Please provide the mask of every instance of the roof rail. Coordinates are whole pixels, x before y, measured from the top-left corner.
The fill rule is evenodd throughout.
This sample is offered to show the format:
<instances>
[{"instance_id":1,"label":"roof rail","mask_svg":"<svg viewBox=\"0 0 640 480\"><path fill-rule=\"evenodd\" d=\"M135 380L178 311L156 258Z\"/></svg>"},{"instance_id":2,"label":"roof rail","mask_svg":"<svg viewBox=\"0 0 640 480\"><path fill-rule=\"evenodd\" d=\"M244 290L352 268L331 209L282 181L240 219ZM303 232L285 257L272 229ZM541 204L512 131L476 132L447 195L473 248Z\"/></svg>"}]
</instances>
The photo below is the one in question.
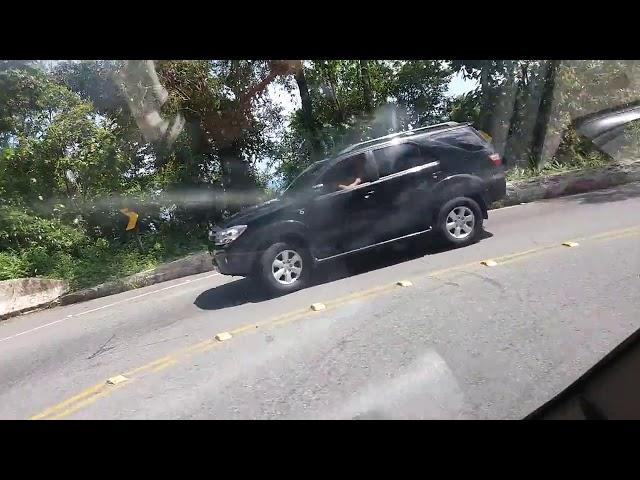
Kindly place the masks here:
<instances>
[{"instance_id":1,"label":"roof rail","mask_svg":"<svg viewBox=\"0 0 640 480\"><path fill-rule=\"evenodd\" d=\"M350 146L340 151L337 155L341 155L365 146L369 144L402 136L413 135L417 133L447 128L466 125L465 124L456 122L445 122L443 123L427 126L395 133L361 142Z\"/></svg>"}]
</instances>

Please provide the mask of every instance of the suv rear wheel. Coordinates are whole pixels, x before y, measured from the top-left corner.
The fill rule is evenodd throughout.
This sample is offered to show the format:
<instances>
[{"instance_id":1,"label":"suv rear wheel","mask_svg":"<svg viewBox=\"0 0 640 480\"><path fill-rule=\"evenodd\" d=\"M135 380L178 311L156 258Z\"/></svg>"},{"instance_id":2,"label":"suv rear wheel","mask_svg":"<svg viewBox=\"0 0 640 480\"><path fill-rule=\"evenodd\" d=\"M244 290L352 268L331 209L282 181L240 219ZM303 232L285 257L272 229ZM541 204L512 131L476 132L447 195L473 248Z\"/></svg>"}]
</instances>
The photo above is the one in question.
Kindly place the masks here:
<instances>
[{"instance_id":1,"label":"suv rear wheel","mask_svg":"<svg viewBox=\"0 0 640 480\"><path fill-rule=\"evenodd\" d=\"M312 259L306 248L286 242L279 242L272 245L264 251L260 259L259 277L264 286L266 286L270 292L280 294L289 293L301 289L308 285L312 267Z\"/></svg>"},{"instance_id":2,"label":"suv rear wheel","mask_svg":"<svg viewBox=\"0 0 640 480\"><path fill-rule=\"evenodd\" d=\"M445 240L448 244L456 246L465 246L477 241L482 230L483 218L481 210L478 204L473 199L465 197L459 197L446 202L441 208L438 214L437 219L436 230L440 237Z\"/></svg>"}]
</instances>

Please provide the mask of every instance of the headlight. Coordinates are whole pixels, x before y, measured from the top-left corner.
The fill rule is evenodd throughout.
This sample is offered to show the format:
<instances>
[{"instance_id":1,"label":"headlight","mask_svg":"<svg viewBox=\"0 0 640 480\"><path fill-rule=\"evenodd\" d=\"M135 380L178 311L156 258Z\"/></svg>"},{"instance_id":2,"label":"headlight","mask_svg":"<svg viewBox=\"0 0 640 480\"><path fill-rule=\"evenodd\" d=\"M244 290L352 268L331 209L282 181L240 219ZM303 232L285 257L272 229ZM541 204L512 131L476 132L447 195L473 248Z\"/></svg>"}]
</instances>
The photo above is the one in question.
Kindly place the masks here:
<instances>
[{"instance_id":1,"label":"headlight","mask_svg":"<svg viewBox=\"0 0 640 480\"><path fill-rule=\"evenodd\" d=\"M239 225L215 232L210 232L209 235L210 240L214 241L218 245L225 245L230 243L237 239L246 229L248 227L245 225Z\"/></svg>"}]
</instances>

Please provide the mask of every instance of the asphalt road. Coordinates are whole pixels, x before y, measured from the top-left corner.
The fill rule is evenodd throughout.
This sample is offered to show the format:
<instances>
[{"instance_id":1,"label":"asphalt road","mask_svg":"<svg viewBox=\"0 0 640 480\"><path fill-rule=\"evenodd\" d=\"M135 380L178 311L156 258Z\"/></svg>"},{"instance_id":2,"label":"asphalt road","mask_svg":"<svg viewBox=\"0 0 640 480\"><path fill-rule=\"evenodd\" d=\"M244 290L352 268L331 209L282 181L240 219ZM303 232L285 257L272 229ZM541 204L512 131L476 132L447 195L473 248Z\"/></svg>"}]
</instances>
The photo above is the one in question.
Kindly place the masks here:
<instances>
[{"instance_id":1,"label":"asphalt road","mask_svg":"<svg viewBox=\"0 0 640 480\"><path fill-rule=\"evenodd\" d=\"M0 418L142 419L277 418L437 418L520 419L563 389L640 326L640 183L612 189L491 211L483 240L467 248L444 251L429 247L399 251L386 250L362 257L354 273L337 262L322 269L317 285L284 297L267 299L246 279L209 273L193 276L83 303L38 312L0 322ZM232 338L221 342L213 339L219 332L231 332ZM327 310L310 311L309 304L323 301ZM479 263L493 258L498 264L490 268ZM395 286L398 280L411 280L411 287ZM562 246L567 239L579 242L577 247Z\"/></svg>"}]
</instances>

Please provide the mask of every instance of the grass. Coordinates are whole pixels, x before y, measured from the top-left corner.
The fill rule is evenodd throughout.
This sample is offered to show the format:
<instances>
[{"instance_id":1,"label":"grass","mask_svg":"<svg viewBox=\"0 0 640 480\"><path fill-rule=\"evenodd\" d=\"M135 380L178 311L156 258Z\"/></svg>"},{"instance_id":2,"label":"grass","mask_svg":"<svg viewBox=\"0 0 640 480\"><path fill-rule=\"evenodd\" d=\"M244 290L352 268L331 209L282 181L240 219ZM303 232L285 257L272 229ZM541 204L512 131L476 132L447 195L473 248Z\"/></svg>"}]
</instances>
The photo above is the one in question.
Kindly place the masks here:
<instances>
[{"instance_id":1,"label":"grass","mask_svg":"<svg viewBox=\"0 0 640 480\"><path fill-rule=\"evenodd\" d=\"M516 166L507 172L507 181L525 180L534 178L547 176L574 171L595 168L600 168L612 162L604 155L598 152L592 152L586 155L576 155L568 159L561 161L554 159L539 168L532 168L530 167L524 168Z\"/></svg>"},{"instance_id":2,"label":"grass","mask_svg":"<svg viewBox=\"0 0 640 480\"><path fill-rule=\"evenodd\" d=\"M39 277L63 279L68 281L72 291L93 286L150 269L160 264L180 258L192 253L206 249L205 238L199 235L179 235L175 233L170 235L148 234L141 236L144 252L141 252L134 237L123 243L111 244L102 239L82 245L73 251L52 251L40 246L34 246L17 251L13 250L0 252L0 280L23 277Z\"/></svg>"}]
</instances>

